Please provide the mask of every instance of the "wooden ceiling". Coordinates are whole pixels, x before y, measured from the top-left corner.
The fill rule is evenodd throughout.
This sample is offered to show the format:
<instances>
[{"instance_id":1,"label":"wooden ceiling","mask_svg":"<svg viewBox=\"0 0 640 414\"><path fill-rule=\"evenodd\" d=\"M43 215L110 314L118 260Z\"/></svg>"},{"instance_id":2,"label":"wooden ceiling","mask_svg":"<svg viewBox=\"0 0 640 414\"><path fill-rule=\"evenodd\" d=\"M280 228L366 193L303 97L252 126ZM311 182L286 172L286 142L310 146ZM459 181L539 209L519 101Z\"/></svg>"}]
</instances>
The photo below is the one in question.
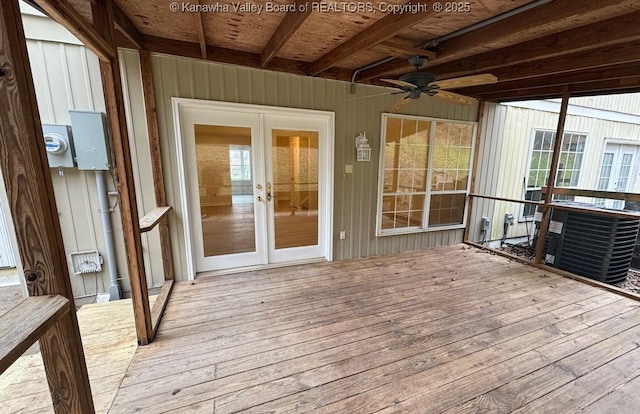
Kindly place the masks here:
<instances>
[{"instance_id":1,"label":"wooden ceiling","mask_svg":"<svg viewBox=\"0 0 640 414\"><path fill-rule=\"evenodd\" d=\"M266 1L234 2L223 0L195 0L190 2L115 0L115 23L122 36L118 42L121 46L287 72L349 80L355 75L356 82L380 84L379 78L396 77L413 69L406 60L411 55L420 53L431 57L423 69L442 79L489 72L500 78L498 84L462 89L457 92L489 100L505 100L559 96L566 87L575 95L602 93L640 91L640 0L479 0L455 3L460 10L435 12L432 1L419 2L402 0L322 3L334 5L332 9L321 11L310 7L321 3L304 0L272 0L271 5L297 8L297 12L237 11L233 7L240 5L266 6ZM54 3L67 3L91 23L91 0L58 0ZM390 8L411 5L427 5L427 10L391 14ZM359 69L384 59L385 63L363 70ZM360 6L369 10L341 10ZM177 5L178 11L171 11L172 3ZM442 1L444 7L452 3Z\"/></svg>"}]
</instances>

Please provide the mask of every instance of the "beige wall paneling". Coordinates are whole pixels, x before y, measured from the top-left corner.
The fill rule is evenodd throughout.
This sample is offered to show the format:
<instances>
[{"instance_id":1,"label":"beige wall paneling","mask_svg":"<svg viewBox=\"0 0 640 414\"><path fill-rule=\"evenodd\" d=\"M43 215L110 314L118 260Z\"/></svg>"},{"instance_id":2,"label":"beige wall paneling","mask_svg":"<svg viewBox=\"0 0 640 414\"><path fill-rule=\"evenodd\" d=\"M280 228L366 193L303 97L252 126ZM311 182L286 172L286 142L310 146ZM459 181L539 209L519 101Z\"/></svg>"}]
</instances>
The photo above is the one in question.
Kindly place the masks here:
<instances>
[{"instance_id":1,"label":"beige wall paneling","mask_svg":"<svg viewBox=\"0 0 640 414\"><path fill-rule=\"evenodd\" d=\"M163 164L166 180L168 203L176 209L170 220L176 277L179 281L186 272L184 237L181 222L182 218L175 152L175 142L171 98L179 97L331 111L335 112L334 199L334 256L335 260L425 248L462 241L463 229L405 235L375 237L375 220L377 196L377 177L381 114L391 108L398 96L383 96L355 101L346 101L351 98L385 92L379 87L358 85L356 95L349 94L349 83L317 78L311 78L170 56L153 54L152 58ZM402 112L411 115L438 117L467 121L476 121L477 104L463 107L424 96L420 101L413 102ZM371 162L355 162L354 137L362 131L366 131L373 149ZM138 78L139 68L129 54L136 55L134 51L123 51L128 83ZM141 106L131 105L131 117L134 124L145 116ZM346 163L354 166L354 174L343 174ZM144 180L151 172L141 170L138 174L144 187ZM141 204L146 211L150 206L151 198L145 198ZM347 231L345 241L338 238L340 230ZM128 91L130 96L138 92Z\"/></svg>"},{"instance_id":2,"label":"beige wall paneling","mask_svg":"<svg viewBox=\"0 0 640 414\"><path fill-rule=\"evenodd\" d=\"M35 84L41 119L43 123L70 124L68 109L76 109L104 111L97 57L80 45L51 42L44 40L28 39L27 43ZM93 172L65 168L64 175L60 176L57 169L51 169L52 179L55 191L67 259L69 253L73 252L97 249L101 254L105 252L102 227L99 213L95 180ZM78 275L71 274L73 290L80 303L93 300L96 293L108 291L109 279L106 260L102 272L94 274ZM118 210L113 213L114 233L116 244L118 267L125 270L119 274L126 279L126 258L122 243L117 241L123 236L119 223ZM125 282L123 290L129 290ZM111 198L113 205L116 199Z\"/></svg>"}]
</instances>

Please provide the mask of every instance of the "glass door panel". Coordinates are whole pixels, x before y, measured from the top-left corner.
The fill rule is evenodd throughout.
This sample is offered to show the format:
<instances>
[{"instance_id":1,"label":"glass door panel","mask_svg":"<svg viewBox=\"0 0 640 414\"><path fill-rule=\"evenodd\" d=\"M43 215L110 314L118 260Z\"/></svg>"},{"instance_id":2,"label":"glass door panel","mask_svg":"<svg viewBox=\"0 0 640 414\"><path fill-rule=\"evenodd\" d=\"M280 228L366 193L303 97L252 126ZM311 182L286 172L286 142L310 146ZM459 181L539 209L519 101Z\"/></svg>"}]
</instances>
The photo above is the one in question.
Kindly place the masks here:
<instances>
[{"instance_id":1,"label":"glass door panel","mask_svg":"<svg viewBox=\"0 0 640 414\"><path fill-rule=\"evenodd\" d=\"M273 208L275 249L280 249L318 245L318 188L319 166L319 144L317 131L305 131L272 129L272 186L271 193Z\"/></svg>"},{"instance_id":2,"label":"glass door panel","mask_svg":"<svg viewBox=\"0 0 640 414\"><path fill-rule=\"evenodd\" d=\"M190 226L184 228L192 244L193 254L193 272L200 272L263 264L267 263L266 220L266 205L263 201L264 173L261 126L261 120L259 115L195 107L185 107L180 109L185 181L184 193L188 203L185 217Z\"/></svg>"},{"instance_id":3,"label":"glass door panel","mask_svg":"<svg viewBox=\"0 0 640 414\"><path fill-rule=\"evenodd\" d=\"M331 232L331 165L332 140L329 129L332 117L327 113L262 114L254 107L233 111L225 109L228 104L216 103L206 104L185 100L184 104L178 101L180 129L181 185L187 250L194 252L186 259L189 272L225 271L229 269L325 258L330 258Z\"/></svg>"},{"instance_id":4,"label":"glass door panel","mask_svg":"<svg viewBox=\"0 0 640 414\"><path fill-rule=\"evenodd\" d=\"M251 153L251 128L241 127L194 124L198 184L200 200L200 217L202 228L202 239L205 257L252 252L256 251L254 204Z\"/></svg>"}]
</instances>

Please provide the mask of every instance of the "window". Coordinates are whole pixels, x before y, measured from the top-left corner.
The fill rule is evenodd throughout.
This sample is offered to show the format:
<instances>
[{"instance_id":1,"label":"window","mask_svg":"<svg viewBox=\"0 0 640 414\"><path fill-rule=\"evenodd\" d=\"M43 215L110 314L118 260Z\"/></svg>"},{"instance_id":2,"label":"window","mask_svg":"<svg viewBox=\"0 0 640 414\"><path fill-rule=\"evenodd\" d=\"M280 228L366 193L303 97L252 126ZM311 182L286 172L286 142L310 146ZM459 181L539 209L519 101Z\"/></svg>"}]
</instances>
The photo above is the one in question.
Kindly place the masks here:
<instances>
[{"instance_id":1,"label":"window","mask_svg":"<svg viewBox=\"0 0 640 414\"><path fill-rule=\"evenodd\" d=\"M546 185L549 173L555 138L555 131L534 130L533 145L530 156L529 168L527 176L527 187L525 193L525 200L532 200L539 201L541 197L541 188ZM586 140L586 134L565 133L562 140L555 185L557 187L576 187L578 184ZM535 205L526 205L523 211L523 218L531 218L535 214ZM572 200L572 197L558 197L554 196L554 200Z\"/></svg>"},{"instance_id":2,"label":"window","mask_svg":"<svg viewBox=\"0 0 640 414\"><path fill-rule=\"evenodd\" d=\"M469 181L473 138L476 124L414 117L405 117L383 114L381 145L383 149L380 164L380 183L377 234L381 235L413 232L454 227L459 229L464 223L464 214Z\"/></svg>"},{"instance_id":3,"label":"window","mask_svg":"<svg viewBox=\"0 0 640 414\"><path fill-rule=\"evenodd\" d=\"M243 195L252 194L251 157L251 147L243 145L229 145L229 154L230 176L232 183L232 195Z\"/></svg>"}]
</instances>

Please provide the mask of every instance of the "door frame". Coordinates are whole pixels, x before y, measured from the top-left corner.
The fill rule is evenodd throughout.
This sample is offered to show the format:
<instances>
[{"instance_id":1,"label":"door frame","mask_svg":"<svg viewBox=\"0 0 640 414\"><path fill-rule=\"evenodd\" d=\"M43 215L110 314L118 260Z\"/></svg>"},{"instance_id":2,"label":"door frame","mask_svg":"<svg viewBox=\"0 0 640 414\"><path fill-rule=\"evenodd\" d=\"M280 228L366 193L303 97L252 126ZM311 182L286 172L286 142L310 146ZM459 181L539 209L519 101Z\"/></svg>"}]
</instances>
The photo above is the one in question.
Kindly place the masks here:
<instances>
[{"instance_id":1,"label":"door frame","mask_svg":"<svg viewBox=\"0 0 640 414\"><path fill-rule=\"evenodd\" d=\"M627 192L632 192L637 182L636 178L640 169L640 142L636 140L619 139L611 138L605 138L603 142L596 178L596 187L598 186L602 171L602 165L604 161L604 157L607 152L607 148L615 147L612 169L612 174L610 178L612 180L614 172L616 174L616 178L618 178L619 169L616 171L615 167L619 167L620 156L625 152L621 151L623 147L634 147L634 155L629 176L628 188ZM616 191L607 189L603 191ZM608 185L611 186L611 181ZM612 202L615 200L609 200Z\"/></svg>"},{"instance_id":2,"label":"door frame","mask_svg":"<svg viewBox=\"0 0 640 414\"><path fill-rule=\"evenodd\" d=\"M182 224L184 237L187 271L187 280L195 280L196 274L196 267L193 242L192 221L190 210L189 192L191 187L189 182L185 164L184 151L184 141L182 131L182 111L190 109L200 109L253 114L260 114L261 125L264 125L264 115L296 116L326 121L327 129L326 156L320 160L320 169L324 171L324 185L322 189L326 195L321 205L326 211L326 223L328 230L324 245L325 254L324 258L328 261L332 261L333 251L333 209L334 187L334 166L335 116L334 112L283 107L225 102L173 97L172 101L173 119L176 149L177 174L179 183ZM251 266L250 269L277 266L283 266L282 262L271 265ZM239 269L230 269L229 273L237 271Z\"/></svg>"}]
</instances>

